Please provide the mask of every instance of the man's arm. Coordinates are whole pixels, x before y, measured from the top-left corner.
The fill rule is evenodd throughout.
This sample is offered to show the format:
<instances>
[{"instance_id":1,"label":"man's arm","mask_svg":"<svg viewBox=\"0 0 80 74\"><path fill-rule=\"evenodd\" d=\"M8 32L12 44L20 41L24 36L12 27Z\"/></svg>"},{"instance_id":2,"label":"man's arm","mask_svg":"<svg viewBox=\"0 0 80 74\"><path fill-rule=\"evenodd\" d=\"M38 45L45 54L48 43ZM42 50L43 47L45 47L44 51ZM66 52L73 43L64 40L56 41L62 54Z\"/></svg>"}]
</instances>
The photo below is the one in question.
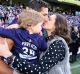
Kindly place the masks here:
<instances>
[{"instance_id":1,"label":"man's arm","mask_svg":"<svg viewBox=\"0 0 80 74\"><path fill-rule=\"evenodd\" d=\"M6 40L6 42L8 45L9 50L11 50L14 44L14 41L11 39L8 38L4 39L6 38L0 37L0 44L3 44L5 41Z\"/></svg>"},{"instance_id":2,"label":"man's arm","mask_svg":"<svg viewBox=\"0 0 80 74\"><path fill-rule=\"evenodd\" d=\"M13 74L13 69L10 68L4 61L0 59L0 74ZM13 40L7 38L5 39L6 38L0 37L0 45L4 44L5 42L6 39L6 45L7 43L8 45L9 50L11 50L14 44ZM1 45L0 48L2 48Z\"/></svg>"},{"instance_id":3,"label":"man's arm","mask_svg":"<svg viewBox=\"0 0 80 74\"><path fill-rule=\"evenodd\" d=\"M8 44L9 50L11 50L14 44L14 41L12 39L6 38L7 44Z\"/></svg>"},{"instance_id":4,"label":"man's arm","mask_svg":"<svg viewBox=\"0 0 80 74\"><path fill-rule=\"evenodd\" d=\"M0 74L13 74L13 69L11 69L6 63L5 64L3 60L0 60Z\"/></svg>"}]
</instances>

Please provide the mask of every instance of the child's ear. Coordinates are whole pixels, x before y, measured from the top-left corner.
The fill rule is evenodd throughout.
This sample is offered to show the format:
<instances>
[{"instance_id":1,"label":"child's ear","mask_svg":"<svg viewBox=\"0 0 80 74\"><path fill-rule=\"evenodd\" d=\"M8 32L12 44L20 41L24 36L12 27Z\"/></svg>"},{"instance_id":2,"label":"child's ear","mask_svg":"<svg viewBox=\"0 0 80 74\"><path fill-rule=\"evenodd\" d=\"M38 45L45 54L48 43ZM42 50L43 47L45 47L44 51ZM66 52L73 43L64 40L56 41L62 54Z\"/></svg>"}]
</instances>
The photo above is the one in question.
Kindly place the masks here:
<instances>
[{"instance_id":1,"label":"child's ear","mask_svg":"<svg viewBox=\"0 0 80 74\"><path fill-rule=\"evenodd\" d=\"M31 24L27 24L27 26L31 26Z\"/></svg>"}]
</instances>

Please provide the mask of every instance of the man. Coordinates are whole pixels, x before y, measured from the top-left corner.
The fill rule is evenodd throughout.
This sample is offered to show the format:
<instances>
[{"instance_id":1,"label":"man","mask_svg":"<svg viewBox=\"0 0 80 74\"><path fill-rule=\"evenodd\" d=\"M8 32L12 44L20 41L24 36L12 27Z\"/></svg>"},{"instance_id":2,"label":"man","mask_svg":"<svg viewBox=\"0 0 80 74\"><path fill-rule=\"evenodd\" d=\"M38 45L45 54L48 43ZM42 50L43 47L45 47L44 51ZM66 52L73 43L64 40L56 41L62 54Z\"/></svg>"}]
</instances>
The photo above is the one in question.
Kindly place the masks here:
<instances>
[{"instance_id":1,"label":"man","mask_svg":"<svg viewBox=\"0 0 80 74\"><path fill-rule=\"evenodd\" d=\"M47 22L48 18L48 4L45 2L41 0L41 1L32 0L31 2L30 0L29 7L41 13L44 17L44 24ZM4 43L4 40L6 40L9 48L11 50L14 44L13 40L6 38L6 39L1 37L0 40L0 45L3 41ZM13 74L13 70L11 68L9 73L7 70L9 70L9 67L7 65L6 66L4 62L0 61L0 64L3 64L4 63L3 67L4 65L3 69L4 68L6 73L4 74ZM16 25L14 26L12 25L8 27L11 28L18 28L20 26ZM0 74L3 74L4 73L4 69L3 71L1 66L0 69L1 67L0 72ZM14 74L16 74L15 72Z\"/></svg>"},{"instance_id":2,"label":"man","mask_svg":"<svg viewBox=\"0 0 80 74\"><path fill-rule=\"evenodd\" d=\"M41 0L37 1L39 0L35 1L37 0L32 0L31 2L30 0L29 7L41 13L44 17L44 22L48 20L48 3L44 2L46 1Z\"/></svg>"}]
</instances>

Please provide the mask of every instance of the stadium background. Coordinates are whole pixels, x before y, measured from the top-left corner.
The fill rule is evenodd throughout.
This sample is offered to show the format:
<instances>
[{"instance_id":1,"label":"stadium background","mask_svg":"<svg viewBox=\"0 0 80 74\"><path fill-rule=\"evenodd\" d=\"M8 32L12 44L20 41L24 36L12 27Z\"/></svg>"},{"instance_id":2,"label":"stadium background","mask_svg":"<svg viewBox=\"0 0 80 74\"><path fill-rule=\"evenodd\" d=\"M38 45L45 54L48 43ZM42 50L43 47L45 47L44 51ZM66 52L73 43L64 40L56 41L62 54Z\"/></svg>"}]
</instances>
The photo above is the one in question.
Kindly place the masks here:
<instances>
[{"instance_id":1,"label":"stadium background","mask_svg":"<svg viewBox=\"0 0 80 74\"><path fill-rule=\"evenodd\" d=\"M50 4L51 8L52 10L53 8L53 11L61 12L65 12L66 14L70 14L75 15L75 13L80 11L80 0L43 0L46 1ZM24 6L28 5L29 0L0 0L0 4L2 1L3 4L10 5L14 5L14 4L18 5L23 4Z\"/></svg>"},{"instance_id":2,"label":"stadium background","mask_svg":"<svg viewBox=\"0 0 80 74\"><path fill-rule=\"evenodd\" d=\"M68 15L75 16L76 16L80 17L80 0L43 0L46 1L49 3L51 10L51 11L60 13L64 13ZM16 5L20 5L20 4L24 5L24 8L27 4L28 5L29 0L0 0L0 4L11 6L10 5L12 6L16 4ZM79 57L75 63L71 64L71 66L72 74L80 74L80 55ZM79 25L80 27L80 24L78 24ZM74 21L75 21L75 20L74 19Z\"/></svg>"}]
</instances>

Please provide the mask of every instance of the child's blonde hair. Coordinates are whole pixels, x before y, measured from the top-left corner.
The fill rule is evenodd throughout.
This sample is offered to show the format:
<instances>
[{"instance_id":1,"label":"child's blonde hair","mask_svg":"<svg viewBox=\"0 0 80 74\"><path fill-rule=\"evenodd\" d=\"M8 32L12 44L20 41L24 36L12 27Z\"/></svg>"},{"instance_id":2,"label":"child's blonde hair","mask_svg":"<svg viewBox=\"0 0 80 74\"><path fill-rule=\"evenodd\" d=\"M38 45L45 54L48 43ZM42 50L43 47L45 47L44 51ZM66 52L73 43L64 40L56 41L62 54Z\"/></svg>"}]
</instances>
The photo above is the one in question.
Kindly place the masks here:
<instances>
[{"instance_id":1,"label":"child's blonde hair","mask_svg":"<svg viewBox=\"0 0 80 74\"><path fill-rule=\"evenodd\" d=\"M25 29L29 26L33 25L37 25L39 23L43 21L43 19L42 15L38 12L32 9L27 7L19 16L20 27L24 28Z\"/></svg>"}]
</instances>

